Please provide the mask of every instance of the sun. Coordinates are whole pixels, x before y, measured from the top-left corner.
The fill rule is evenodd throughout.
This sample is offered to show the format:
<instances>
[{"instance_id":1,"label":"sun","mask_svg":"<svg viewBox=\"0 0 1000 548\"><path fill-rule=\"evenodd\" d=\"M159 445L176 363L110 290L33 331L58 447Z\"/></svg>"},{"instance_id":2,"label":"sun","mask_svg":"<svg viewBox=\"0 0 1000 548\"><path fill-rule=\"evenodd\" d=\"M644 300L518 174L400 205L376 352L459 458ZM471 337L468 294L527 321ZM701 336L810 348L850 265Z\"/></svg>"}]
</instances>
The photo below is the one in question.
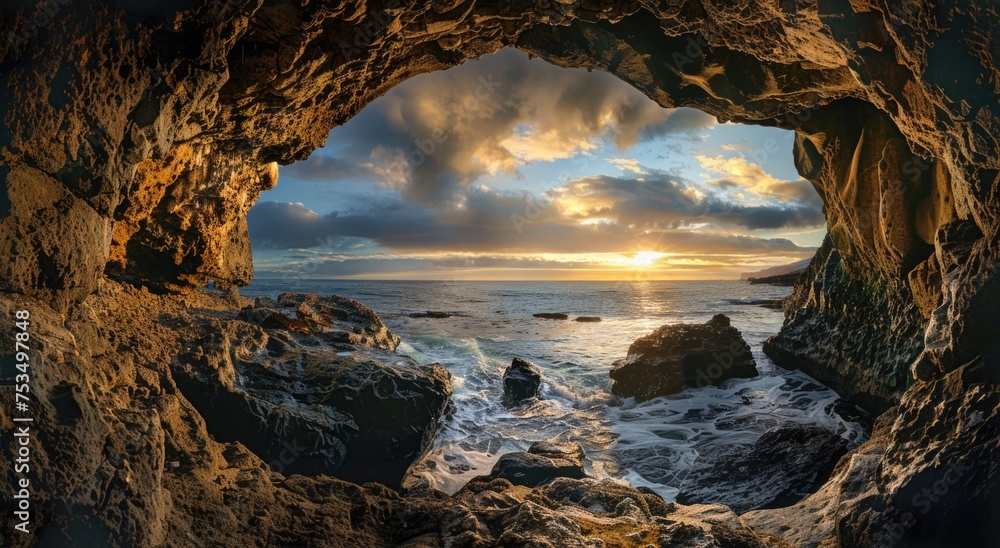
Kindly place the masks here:
<instances>
[{"instance_id":1,"label":"sun","mask_svg":"<svg viewBox=\"0 0 1000 548\"><path fill-rule=\"evenodd\" d=\"M631 263L634 268L647 268L653 265L663 254L657 252L645 251L636 252L632 258Z\"/></svg>"}]
</instances>

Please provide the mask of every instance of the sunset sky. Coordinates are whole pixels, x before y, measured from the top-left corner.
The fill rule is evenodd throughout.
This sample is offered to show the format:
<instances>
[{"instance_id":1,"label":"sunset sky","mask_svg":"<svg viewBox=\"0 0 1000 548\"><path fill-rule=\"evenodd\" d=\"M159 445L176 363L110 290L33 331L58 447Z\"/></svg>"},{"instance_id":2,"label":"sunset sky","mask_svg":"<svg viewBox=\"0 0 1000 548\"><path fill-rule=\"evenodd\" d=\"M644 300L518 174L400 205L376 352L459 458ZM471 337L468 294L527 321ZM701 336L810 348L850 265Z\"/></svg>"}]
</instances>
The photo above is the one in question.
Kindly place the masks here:
<instances>
[{"instance_id":1,"label":"sunset sky","mask_svg":"<svg viewBox=\"0 0 1000 548\"><path fill-rule=\"evenodd\" d=\"M717 123L713 117L692 109L663 109L630 86L605 73L559 68L515 50L505 50L458 67L409 79L331 133L326 145L305 161L281 168L278 187L264 193L248 215L257 277L531 280L560 279L732 279L742 272L810 257L825 233L821 202L811 185L799 177L792 164L793 133L776 129Z\"/></svg>"}]
</instances>

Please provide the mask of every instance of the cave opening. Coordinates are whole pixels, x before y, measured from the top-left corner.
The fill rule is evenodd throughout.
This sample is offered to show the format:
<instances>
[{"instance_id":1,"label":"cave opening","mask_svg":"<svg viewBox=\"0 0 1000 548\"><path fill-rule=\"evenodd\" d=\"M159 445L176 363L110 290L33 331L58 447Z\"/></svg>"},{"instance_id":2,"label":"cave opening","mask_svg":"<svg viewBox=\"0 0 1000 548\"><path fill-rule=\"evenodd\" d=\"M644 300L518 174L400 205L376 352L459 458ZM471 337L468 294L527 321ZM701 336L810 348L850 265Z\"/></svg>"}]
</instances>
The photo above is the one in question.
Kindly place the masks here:
<instances>
[{"instance_id":1,"label":"cave opening","mask_svg":"<svg viewBox=\"0 0 1000 548\"><path fill-rule=\"evenodd\" d=\"M996 11L989 3L872 2L467 2L167 1L152 5L14 1L0 7L10 38L0 49L0 180L0 252L9 259L0 277L4 309L30 308L43 373L35 378L38 472L37 528L44 542L69 543L77 532L109 545L254 544L262 538L348 545L513 544L539 536L561 546L628 539L669 544L699 539L847 546L988 544L996 538L998 364L997 130ZM821 198L826 236L791 290L755 286L735 303L712 281L651 280L658 266L677 258L651 241L606 258L620 281L558 281L515 296L515 281L458 280L473 267L510 273L512 256L467 252L469 242L511 245L535 267L562 268L578 248L547 257L537 243L607 244L594 235L667 206L698 205L699 221L751 223L755 213L734 199L740 183L709 173L710 194L686 181L656 181L656 162L620 154L594 172L547 177L557 186L531 188L539 150L558 156L533 125L512 121L504 139L481 148L471 134L427 131L405 136L396 167L350 147L364 140L365 107L422 77L513 47L554 65L612 75L657 104L697 127L699 110L721 122L791 130L793 166ZM359 300L262 292L250 303L234 289L257 290L253 266L331 261L340 276L364 276L396 259L384 278L403 278L428 267L419 243L429 238L455 246L429 280L374 283L351 280ZM690 394L654 397L641 387L675 388L658 375L633 383L650 337L712 336L739 330L748 346L677 359L678 378L771 363L786 370L695 386ZM378 188L339 190L349 209L325 207L319 193L282 199L278 165L293 174L337 125L357 133L353 141L332 140L322 168L349 178L385 170ZM730 507L669 505L646 489L580 477L625 479L688 503L731 495ZM608 132L609 141L644 143L647 118ZM875 417L870 439L857 438L848 408L856 404ZM597 440L582 457L550 425ZM487 106L498 81L483 77L466 95ZM752 458L707 443L713 438L742 439ZM491 474L448 496L422 487L454 488L480 469ZM318 267L283 282L328 284ZM592 351L610 335L622 338L612 357ZM531 439L508 431L534 412ZM832 413L844 419L816 432L810 421ZM561 115L549 127L601 124ZM850 450L818 491L831 457ZM539 378L535 400L509 407ZM384 319L362 303L393 303ZM318 473L339 467L355 484ZM477 155L450 155L460 145L477 146ZM689 467L695 454L722 466ZM419 112L399 109L400 120L420 122ZM471 117L465 103L442 114ZM199 291L212 279L226 294ZM784 315L759 305L780 299ZM388 114L366 129L391 128ZM486 208L512 196L515 208ZM660 332L663 321L691 327ZM419 177L433 166L448 177ZM679 221L672 231L706 228ZM733 314L707 316L722 303ZM645 325L621 307L654 319Z\"/></svg>"},{"instance_id":2,"label":"cave opening","mask_svg":"<svg viewBox=\"0 0 1000 548\"><path fill-rule=\"evenodd\" d=\"M256 273L242 295L279 302L285 292L345 295L370 306L403 341L398 352L422 364L442 363L452 376L453 410L424 454L394 476L358 468L294 467L300 473L326 472L359 481L377 480L402 488L432 487L451 494L539 442L578 444L587 476L615 478L652 489L668 500L725 503L740 510L792 503L824 482L837 459L866 439L864 415L804 373L781 370L763 352L762 343L782 327L781 301L826 237L822 198L793 162L794 132L777 128L718 122L714 117L692 108L665 109L613 74L554 65L514 49L504 49L458 66L404 80L329 134L324 148L280 171L280 184L262 193L247 217ZM684 397L622 399L608 374L636 339L665 324L703 322L725 313L749 342L750 372L724 383L734 356L684 358L703 384L687 386ZM740 452L765 452L761 444L823 453L805 470L787 470L768 487L727 484L709 473ZM529 406L505 403L505 369L515 358L528 360L544 380ZM770 268L783 287L748 284L745 273Z\"/></svg>"}]
</instances>

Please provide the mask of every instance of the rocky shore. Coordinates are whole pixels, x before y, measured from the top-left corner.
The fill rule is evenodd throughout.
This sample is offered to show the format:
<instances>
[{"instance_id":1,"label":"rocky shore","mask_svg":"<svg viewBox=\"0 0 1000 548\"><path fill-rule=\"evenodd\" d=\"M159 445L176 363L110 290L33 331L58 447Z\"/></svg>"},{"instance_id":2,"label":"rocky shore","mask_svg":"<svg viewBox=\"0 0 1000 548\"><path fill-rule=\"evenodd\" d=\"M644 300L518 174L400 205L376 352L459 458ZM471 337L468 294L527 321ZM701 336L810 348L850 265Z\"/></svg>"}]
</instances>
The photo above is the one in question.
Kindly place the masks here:
<instances>
[{"instance_id":1,"label":"rocky shore","mask_svg":"<svg viewBox=\"0 0 1000 548\"><path fill-rule=\"evenodd\" d=\"M667 504L653 492L586 477L579 447L537 442L526 453L503 456L491 474L476 479L452 497L425 487L398 491L407 467L427 448L449 407L450 377L439 365L421 365L393 352L400 341L368 307L344 297L285 294L274 301L205 294L160 295L105 279L70 315L51 310L44 303L24 298L0 297L0 315L22 308L30 309L39 346L34 390L38 396L39 443L32 454L40 483L51 487L39 492L33 517L46 543L66 544L85 536L110 545L184 545L195 539L213 545L256 545L266 537L274 543L322 546L511 546L532 543L551 546L600 546L604 543L671 543L678 546L780 546L768 533L754 531L726 506ZM10 427L11 393L0 395L0 426ZM34 543L26 537L4 536L6 546L27 546ZM6 516L4 535L11 530L13 515Z\"/></svg>"},{"instance_id":2,"label":"rocky shore","mask_svg":"<svg viewBox=\"0 0 1000 548\"><path fill-rule=\"evenodd\" d=\"M165 0L161 2L6 2L0 8L4 39L0 41L0 244L0 318L30 309L32 417L30 535L14 532L20 518L8 511L0 522L0 545L65 545L75 540L114 546L371 546L610 545L875 547L990 546L1000 531L1000 214L1000 115L996 32L1000 17L993 2L709 0L669 2L428 2L391 6L342 2ZM764 350L781 367L801 369L877 415L870 440L842 457L821 489L793 505L737 514L727 507L666 504L641 490L585 479L560 479L533 489L500 479L472 483L452 498L432 491L401 494L383 485L351 483L328 475L285 475L255 453L283 459L274 432L255 422L259 412L287 431L329 441L309 448L299 466L339 473L366 429L373 437L394 436L392 427L350 407L356 394L367 402L419 390L421 425L390 456L396 473L421 448L444 409L445 379L434 367L405 364L397 370L381 331L344 332L326 341L314 329L336 318L267 303L238 317L249 303L196 292L210 280L227 289L250 283L253 271L246 214L261 192L276 186L280 166L303 159L324 143L330 131L406 78L458 64L505 47L515 47L557 65L608 71L666 107L696 107L726 122L773 126L795 131L792 153L797 171L821 197L829 235L783 305L786 321ZM12 353L5 349L0 419L2 450L14 447ZM0 497L7 509L19 503L13 466L0 473ZM339 366L356 365L381 381L341 376ZM12 322L2 323L0 336L14 341Z\"/></svg>"}]
</instances>

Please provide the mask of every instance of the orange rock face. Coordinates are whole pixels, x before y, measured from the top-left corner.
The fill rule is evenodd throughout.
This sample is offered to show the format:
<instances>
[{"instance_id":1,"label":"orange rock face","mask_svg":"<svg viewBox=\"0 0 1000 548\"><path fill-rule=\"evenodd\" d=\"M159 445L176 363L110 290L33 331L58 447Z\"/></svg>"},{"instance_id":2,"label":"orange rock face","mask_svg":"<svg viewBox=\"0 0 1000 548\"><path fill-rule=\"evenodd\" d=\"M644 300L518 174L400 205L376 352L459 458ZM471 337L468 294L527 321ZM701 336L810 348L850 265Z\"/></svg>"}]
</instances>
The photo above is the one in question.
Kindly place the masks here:
<instances>
[{"instance_id":1,"label":"orange rock face","mask_svg":"<svg viewBox=\"0 0 1000 548\"><path fill-rule=\"evenodd\" d=\"M245 216L260 192L276 184L278 167L306 158L330 132L402 80L512 46L561 65L609 71L663 105L697 107L723 120L793 129L796 167L822 194L830 236L786 306L786 328L768 344L768 352L780 365L803 368L870 408L900 416L876 428L882 444L861 449L834 479L854 486L877 474L880 488L853 499L835 484L824 491L839 501L835 510L801 504L781 517L787 523L821 514L823 526L795 533L766 517L757 522L799 542L811 534L859 545L947 540L971 545L994 536L953 512L924 512L913 506L919 486L952 469L927 452L932 440L952 461L966 454L978 464L946 489L948 499L982 501L978 511L995 516L997 451L996 384L1000 378L1000 112L996 32L1000 17L992 2L715 0L665 2L582 0L519 2L354 2L279 0L221 0L99 3L7 1L0 9L4 38L0 43L0 255L0 287L6 299L26 299L77 320L66 327L80 332L72 379L92 423L126 431L125 420L97 405L91 390L121 372L108 372L92 306L104 306L92 296L105 276L179 294L212 279L223 285L246 285L253 273ZM145 490L144 510L121 506L125 517L145 512L153 526L132 530L127 538L137 545L164 541L164 527L187 523L184 502L169 503L158 464L175 410L162 402L164 418L148 413L132 421L151 432L146 460L130 466L147 482L126 488L108 479L109 493ZM107 464L95 429L59 486L71 488ZM125 383L170 387L169 376L145 377L129 362ZM352 492L357 499L377 498L368 511L382 512L391 499L370 490ZM263 499L298 500L261 479ZM353 539L366 544L390 538L367 528ZM194 419L185 434L206 440ZM102 526L128 521L104 512ZM211 445L212 462L223 463L223 450ZM906 514L919 517L919 526L900 524Z\"/></svg>"}]
</instances>

